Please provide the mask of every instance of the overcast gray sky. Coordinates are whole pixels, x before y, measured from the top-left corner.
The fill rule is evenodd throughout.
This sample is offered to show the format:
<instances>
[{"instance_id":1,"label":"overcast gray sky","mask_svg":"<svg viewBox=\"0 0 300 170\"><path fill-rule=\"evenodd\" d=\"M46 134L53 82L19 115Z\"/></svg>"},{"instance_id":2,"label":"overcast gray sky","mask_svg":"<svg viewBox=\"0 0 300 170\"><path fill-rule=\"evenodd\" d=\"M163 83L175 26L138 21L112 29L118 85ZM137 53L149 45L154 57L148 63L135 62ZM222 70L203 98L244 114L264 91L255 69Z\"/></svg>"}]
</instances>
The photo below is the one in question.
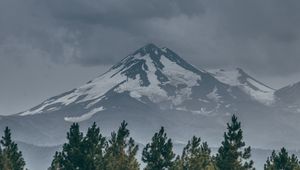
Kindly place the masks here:
<instances>
[{"instance_id":1,"label":"overcast gray sky","mask_svg":"<svg viewBox=\"0 0 300 170\"><path fill-rule=\"evenodd\" d=\"M230 68L241 67L255 77L273 87L278 88L293 82L300 81L300 39L300 0L253 0L249 1L233 0L189 0L185 1L181 0L0 0L0 114L9 114L18 112L40 103L42 100L80 85L105 71L108 67L143 45L150 42L170 48L188 61L201 68Z\"/></svg>"}]
</instances>

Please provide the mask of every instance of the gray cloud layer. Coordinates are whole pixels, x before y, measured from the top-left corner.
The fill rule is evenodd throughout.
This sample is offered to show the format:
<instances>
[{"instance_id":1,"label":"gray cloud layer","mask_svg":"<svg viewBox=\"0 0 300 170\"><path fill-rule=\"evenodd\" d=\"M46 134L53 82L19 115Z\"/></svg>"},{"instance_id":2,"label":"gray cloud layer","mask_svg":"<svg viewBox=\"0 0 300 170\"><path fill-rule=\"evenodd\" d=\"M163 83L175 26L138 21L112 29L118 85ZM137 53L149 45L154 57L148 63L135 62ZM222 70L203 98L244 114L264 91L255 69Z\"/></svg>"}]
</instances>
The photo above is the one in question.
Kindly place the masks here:
<instances>
[{"instance_id":1,"label":"gray cloud layer","mask_svg":"<svg viewBox=\"0 0 300 170\"><path fill-rule=\"evenodd\" d=\"M84 66L109 65L121 59L125 55L146 43L153 42L163 46L167 46L197 65L204 67L216 67L241 66L258 74L275 75L286 75L300 72L298 65L300 58L299 38L300 34L300 1L290 0L256 0L246 1L234 0L220 1L214 0L206 1L192 0L186 1L178 0L52 0L0 0L0 62L9 58L21 63L25 60L29 60L33 56L43 57L55 63L71 64L76 63Z\"/></svg>"}]
</instances>

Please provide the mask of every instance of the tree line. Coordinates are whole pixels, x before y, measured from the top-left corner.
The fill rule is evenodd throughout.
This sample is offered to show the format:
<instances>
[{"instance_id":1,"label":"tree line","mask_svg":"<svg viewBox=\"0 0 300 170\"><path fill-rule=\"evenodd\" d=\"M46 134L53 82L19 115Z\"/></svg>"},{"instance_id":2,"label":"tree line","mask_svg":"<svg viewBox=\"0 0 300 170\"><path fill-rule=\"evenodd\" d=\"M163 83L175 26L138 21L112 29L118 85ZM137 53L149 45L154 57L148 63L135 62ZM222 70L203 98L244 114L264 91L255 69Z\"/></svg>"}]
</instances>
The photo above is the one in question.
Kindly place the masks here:
<instances>
[{"instance_id":1,"label":"tree line","mask_svg":"<svg viewBox=\"0 0 300 170\"><path fill-rule=\"evenodd\" d=\"M167 136L164 127L161 127L159 131L153 135L151 140L142 150L142 156L141 161L145 164L144 170L254 170L254 163L251 159L251 147L246 145L243 139L243 132L241 128L241 124L234 114L227 126L227 130L224 134L222 143L215 155L212 154L207 142L203 142L199 137L193 136L188 142L180 155L176 155L173 150L173 144L172 139ZM73 123L67 133L67 141L63 146L61 151L57 151L54 156L49 170L138 170L142 168L136 156L139 149L138 145L130 135L130 131L127 127L127 123L123 121L117 131L112 132L110 138L104 137L95 122L87 131L85 135L80 131L79 123ZM25 162L22 156L22 152L18 150L17 144L11 140L11 135L10 131L7 127L1 140L0 155L0 170L23 170L25 166ZM300 163L298 159L294 154L289 155L286 149L284 147L278 152L273 151L270 157L268 157L263 170L300 170Z\"/></svg>"}]
</instances>

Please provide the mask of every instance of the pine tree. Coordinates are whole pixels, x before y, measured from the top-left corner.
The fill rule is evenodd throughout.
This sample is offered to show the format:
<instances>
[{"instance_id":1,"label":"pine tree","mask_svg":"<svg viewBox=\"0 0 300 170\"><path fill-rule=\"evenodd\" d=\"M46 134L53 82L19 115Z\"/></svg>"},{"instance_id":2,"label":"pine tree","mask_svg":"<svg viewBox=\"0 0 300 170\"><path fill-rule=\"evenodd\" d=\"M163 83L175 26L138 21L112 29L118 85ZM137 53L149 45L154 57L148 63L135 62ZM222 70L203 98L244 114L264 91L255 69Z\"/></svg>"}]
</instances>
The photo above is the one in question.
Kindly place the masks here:
<instances>
[{"instance_id":1,"label":"pine tree","mask_svg":"<svg viewBox=\"0 0 300 170\"><path fill-rule=\"evenodd\" d=\"M3 147L1 156L2 160L2 165L3 169L19 170L23 170L25 166L25 162L22 156L22 152L21 151L20 152L16 143L12 141L11 136L10 128L6 127L4 132L4 136L2 136L1 144Z\"/></svg>"},{"instance_id":2,"label":"pine tree","mask_svg":"<svg viewBox=\"0 0 300 170\"><path fill-rule=\"evenodd\" d=\"M204 170L209 168L213 166L213 163L211 155L211 151L209 148L207 143L205 142L201 144L201 139L194 136L188 143L184 149L183 151L182 158L181 157L183 164L183 169L194 170L199 170L203 169Z\"/></svg>"},{"instance_id":3,"label":"pine tree","mask_svg":"<svg viewBox=\"0 0 300 170\"><path fill-rule=\"evenodd\" d=\"M71 127L69 132L67 134L68 143L67 143L63 145L63 150L62 155L64 162L63 160L63 165L65 168L66 169L83 169L84 167L84 154L82 146L83 136L82 132L80 132L78 123L74 123Z\"/></svg>"},{"instance_id":4,"label":"pine tree","mask_svg":"<svg viewBox=\"0 0 300 170\"><path fill-rule=\"evenodd\" d=\"M56 153L52 162L52 165L50 169L57 170L57 169L61 170L65 170L74 169L74 170L79 169L84 169L85 165L85 157L83 149L83 134L80 132L78 123L73 123L70 128L70 130L67 134L67 136L68 142L63 145L63 149L61 153Z\"/></svg>"},{"instance_id":5,"label":"pine tree","mask_svg":"<svg viewBox=\"0 0 300 170\"><path fill-rule=\"evenodd\" d=\"M58 170L81 169L86 169L101 170L105 169L104 166L104 151L106 147L107 143L105 139L100 132L100 130L95 123L89 128L85 137L82 136L84 135L80 132L78 123L71 124L70 130L67 135L68 142L64 144L62 152L56 152L50 168L50 170Z\"/></svg>"},{"instance_id":6,"label":"pine tree","mask_svg":"<svg viewBox=\"0 0 300 170\"><path fill-rule=\"evenodd\" d=\"M174 162L174 164L171 170L216 170L213 159L211 155L211 151L208 146L206 142L202 143L201 144L201 139L194 136L188 143L184 148L181 157L178 156Z\"/></svg>"},{"instance_id":7,"label":"pine tree","mask_svg":"<svg viewBox=\"0 0 300 170\"><path fill-rule=\"evenodd\" d=\"M253 166L253 162L252 160L248 162L247 160L251 157L251 148L249 147L245 148L245 142L243 142L243 133L241 129L241 123L237 121L237 116L233 115L231 120L231 124L227 123L227 127L228 131L224 133L224 141L222 142L222 146L219 148L218 153L216 156L216 164L219 169L226 170L243 170L254 169Z\"/></svg>"},{"instance_id":8,"label":"pine tree","mask_svg":"<svg viewBox=\"0 0 300 170\"><path fill-rule=\"evenodd\" d=\"M127 122L123 121L117 132L112 132L111 137L109 141L109 146L106 150L106 153L104 158L105 160L105 169L108 170L138 170L139 168L139 164L135 157L137 153L138 149L138 145L136 145L133 139L129 137L130 133L128 129L127 128Z\"/></svg>"},{"instance_id":9,"label":"pine tree","mask_svg":"<svg viewBox=\"0 0 300 170\"><path fill-rule=\"evenodd\" d=\"M159 132L154 134L153 138L151 143L147 144L143 151L142 156L142 161L147 164L145 170L159 170L168 169L172 167L173 165L173 160L175 156L174 152L172 151L173 147L172 141L168 138L166 133L165 132L163 127L162 126Z\"/></svg>"},{"instance_id":10,"label":"pine tree","mask_svg":"<svg viewBox=\"0 0 300 170\"><path fill-rule=\"evenodd\" d=\"M173 165L168 169L170 170L183 170L183 163L181 158L178 154L173 162Z\"/></svg>"},{"instance_id":11,"label":"pine tree","mask_svg":"<svg viewBox=\"0 0 300 170\"><path fill-rule=\"evenodd\" d=\"M98 128L95 122L94 122L92 126L92 127L89 128L86 135L83 140L83 144L85 157L85 161L86 165L85 164L85 169L102 170L104 169L104 151L107 145L106 138L101 135L99 127Z\"/></svg>"},{"instance_id":12,"label":"pine tree","mask_svg":"<svg viewBox=\"0 0 300 170\"><path fill-rule=\"evenodd\" d=\"M300 166L299 162L297 158L294 154L291 156L288 155L288 153L285 148L282 148L278 154L278 156L275 151L272 152L271 157L267 159L265 166L264 164L264 169L267 170L300 170Z\"/></svg>"},{"instance_id":13,"label":"pine tree","mask_svg":"<svg viewBox=\"0 0 300 170\"><path fill-rule=\"evenodd\" d=\"M63 158L61 152L55 152L54 158L51 164L51 168L50 166L49 170L60 170L64 168L62 168L63 162Z\"/></svg>"}]
</instances>

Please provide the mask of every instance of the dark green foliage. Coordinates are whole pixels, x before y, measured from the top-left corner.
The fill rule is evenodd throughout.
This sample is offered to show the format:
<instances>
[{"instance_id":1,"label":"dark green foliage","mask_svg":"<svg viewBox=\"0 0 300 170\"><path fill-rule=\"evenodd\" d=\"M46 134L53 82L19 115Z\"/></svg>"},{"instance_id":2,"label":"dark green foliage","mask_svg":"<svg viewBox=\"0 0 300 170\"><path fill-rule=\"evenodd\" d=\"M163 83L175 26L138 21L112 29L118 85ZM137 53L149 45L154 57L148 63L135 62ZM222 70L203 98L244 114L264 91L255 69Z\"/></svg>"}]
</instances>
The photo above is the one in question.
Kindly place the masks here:
<instances>
[{"instance_id":1,"label":"dark green foliage","mask_svg":"<svg viewBox=\"0 0 300 170\"><path fill-rule=\"evenodd\" d=\"M215 166L211 155L211 151L208 146L207 142L201 143L201 139L194 136L188 143L183 150L183 152L181 158L178 156L175 161L173 167L170 169L175 170L214 170Z\"/></svg>"},{"instance_id":2,"label":"dark green foliage","mask_svg":"<svg viewBox=\"0 0 300 170\"><path fill-rule=\"evenodd\" d=\"M89 127L85 137L79 130L79 125L75 123L71 126L70 130L67 134L68 142L64 144L62 152L56 152L50 168L48 169L55 170L69 170L73 169L86 170L139 170L139 165L135 157L138 150L138 146L137 146L132 138L129 138L129 131L127 128L127 123L123 121L117 133L112 133L112 137L109 141L109 146L105 138L100 132L100 131L95 122L90 128Z\"/></svg>"},{"instance_id":3,"label":"dark green foliage","mask_svg":"<svg viewBox=\"0 0 300 170\"><path fill-rule=\"evenodd\" d=\"M253 170L253 161L249 160L251 156L251 147L246 147L243 138L243 133L241 129L241 124L235 115L233 115L230 123L226 123L228 131L224 133L224 140L215 157L211 156L211 151L206 142L201 142L200 138L194 136L183 149L182 155L175 158L173 150L173 145L171 139L167 137L163 127L152 137L152 141L145 146L142 153L142 160L146 165L145 170ZM68 142L64 144L62 152L56 152L49 170L104 170L139 170L139 164L136 158L138 146L130 136L130 132L127 128L127 123L123 121L117 132L112 132L111 137L108 141L102 135L99 128L95 123L88 129L85 137L80 131L78 123L74 123L67 134ZM24 169L25 163L22 157L22 153L18 151L17 145L11 139L10 129L6 128L4 136L2 137L0 149L0 170L20 170ZM297 157L294 155L289 156L284 147L278 154L273 150L271 157L268 158L264 167L265 170L300 170L300 164Z\"/></svg>"},{"instance_id":4,"label":"dark green foliage","mask_svg":"<svg viewBox=\"0 0 300 170\"><path fill-rule=\"evenodd\" d=\"M173 145L171 139L168 138L166 132L165 134L164 129L162 126L159 132L154 134L152 138L152 142L146 145L146 146L143 151L142 156L142 161L146 163L147 164L145 169L148 170L161 170L171 168L173 164L173 162L175 155L172 150L173 149Z\"/></svg>"},{"instance_id":5,"label":"dark green foliage","mask_svg":"<svg viewBox=\"0 0 300 170\"><path fill-rule=\"evenodd\" d=\"M50 166L49 170L58 170L62 169L63 162L63 158L61 152L56 152L54 156L54 158L51 164L51 168Z\"/></svg>"},{"instance_id":6,"label":"dark green foliage","mask_svg":"<svg viewBox=\"0 0 300 170\"><path fill-rule=\"evenodd\" d=\"M12 141L11 136L10 128L6 127L4 132L4 136L2 138L1 143L2 147L1 152L1 163L0 167L6 170L23 170L25 166L25 162L22 156L22 152L18 150L18 147L16 143Z\"/></svg>"},{"instance_id":7,"label":"dark green foliage","mask_svg":"<svg viewBox=\"0 0 300 170\"><path fill-rule=\"evenodd\" d=\"M183 163L181 158L179 155L175 157L177 158L175 159L171 168L168 169L171 170L183 170Z\"/></svg>"},{"instance_id":8,"label":"dark green foliage","mask_svg":"<svg viewBox=\"0 0 300 170\"><path fill-rule=\"evenodd\" d=\"M111 134L111 138L109 141L109 146L106 151L105 158L105 169L110 170L138 170L139 168L139 164L135 157L137 153L138 149L138 145L136 145L133 139L128 137L130 133L127 127L127 122L123 121L117 132L118 133L114 132Z\"/></svg>"},{"instance_id":9,"label":"dark green foliage","mask_svg":"<svg viewBox=\"0 0 300 170\"><path fill-rule=\"evenodd\" d=\"M83 149L83 135L80 131L79 129L79 125L77 123L73 123L75 124L72 124L70 130L67 134L67 138L68 142L63 145L63 149L62 152L56 152L50 169L56 170L57 169L67 170L72 169L84 169L85 165L85 155Z\"/></svg>"},{"instance_id":10,"label":"dark green foliage","mask_svg":"<svg viewBox=\"0 0 300 170\"><path fill-rule=\"evenodd\" d=\"M100 170L104 169L104 149L106 148L107 144L105 137L104 138L100 132L99 126L98 128L96 124L97 123L93 123L92 127L89 128L85 137L84 136L83 145L85 157L85 164L86 162L85 168L87 169Z\"/></svg>"},{"instance_id":11,"label":"dark green foliage","mask_svg":"<svg viewBox=\"0 0 300 170\"><path fill-rule=\"evenodd\" d=\"M183 169L192 170L208 169L208 168L213 166L213 163L211 155L211 151L208 147L208 144L205 142L201 144L201 139L194 136L191 141L189 141L185 148L184 148L182 156L183 165Z\"/></svg>"},{"instance_id":12,"label":"dark green foliage","mask_svg":"<svg viewBox=\"0 0 300 170\"><path fill-rule=\"evenodd\" d=\"M62 167L65 169L82 169L85 167L84 164L84 155L85 157L83 150L83 135L80 131L79 129L79 125L77 123L73 123L71 127L69 132L67 134L68 143L65 143L63 146L62 156L63 160L62 163Z\"/></svg>"},{"instance_id":13,"label":"dark green foliage","mask_svg":"<svg viewBox=\"0 0 300 170\"><path fill-rule=\"evenodd\" d=\"M100 130L95 123L89 128L85 137L84 138L82 132L80 132L78 123L71 124L70 130L67 135L68 142L64 144L62 152L56 152L50 168L52 170L85 169L101 170L104 169L104 162L103 158L104 150L106 146L106 140L100 132Z\"/></svg>"},{"instance_id":14,"label":"dark green foliage","mask_svg":"<svg viewBox=\"0 0 300 170\"><path fill-rule=\"evenodd\" d=\"M264 164L264 169L267 170L300 170L300 166L299 162L297 158L294 154L291 156L288 155L288 153L285 148L282 148L278 154L277 155L275 151L273 151L271 157L267 159L265 166Z\"/></svg>"},{"instance_id":15,"label":"dark green foliage","mask_svg":"<svg viewBox=\"0 0 300 170\"><path fill-rule=\"evenodd\" d=\"M218 153L216 156L216 164L219 169L224 170L243 170L254 169L253 166L253 162L252 160L248 162L247 160L251 157L251 148L249 147L245 148L245 142L243 142L243 133L241 129L241 123L237 121L237 116L233 115L231 120L231 124L227 123L227 129L228 129L227 133L224 133L224 141L222 142L222 146L219 148Z\"/></svg>"}]
</instances>

